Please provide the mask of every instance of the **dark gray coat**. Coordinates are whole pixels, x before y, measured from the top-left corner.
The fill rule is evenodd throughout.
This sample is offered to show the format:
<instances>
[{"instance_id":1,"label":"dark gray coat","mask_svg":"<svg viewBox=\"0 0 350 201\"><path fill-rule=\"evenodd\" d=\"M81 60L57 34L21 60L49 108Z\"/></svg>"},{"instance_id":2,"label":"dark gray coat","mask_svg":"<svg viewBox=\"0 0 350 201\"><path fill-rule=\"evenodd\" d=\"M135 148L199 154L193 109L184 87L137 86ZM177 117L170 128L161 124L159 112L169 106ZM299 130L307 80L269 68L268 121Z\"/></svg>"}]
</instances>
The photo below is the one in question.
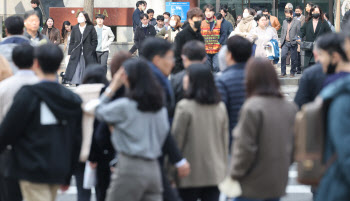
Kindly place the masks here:
<instances>
[{"instance_id":1,"label":"dark gray coat","mask_svg":"<svg viewBox=\"0 0 350 201\"><path fill-rule=\"evenodd\" d=\"M293 19L291 23L290 29L289 32L289 38L292 45L297 45L296 38L297 37L301 27L301 22L299 20L295 19ZM288 27L288 23L286 19L285 21L284 19L281 34L281 45L283 46L286 41L287 31Z\"/></svg>"},{"instance_id":2,"label":"dark gray coat","mask_svg":"<svg viewBox=\"0 0 350 201\"><path fill-rule=\"evenodd\" d=\"M79 28L79 24L75 26L74 26L72 30L70 43L69 46L68 55L70 55L70 58L65 75L65 79L68 81L71 81L73 77L77 67L81 55L83 50L83 55L85 60L85 64L87 67L90 63L91 64L97 63L96 49L98 44L97 35L96 31L93 25L86 25L83 35L81 33Z\"/></svg>"}]
</instances>

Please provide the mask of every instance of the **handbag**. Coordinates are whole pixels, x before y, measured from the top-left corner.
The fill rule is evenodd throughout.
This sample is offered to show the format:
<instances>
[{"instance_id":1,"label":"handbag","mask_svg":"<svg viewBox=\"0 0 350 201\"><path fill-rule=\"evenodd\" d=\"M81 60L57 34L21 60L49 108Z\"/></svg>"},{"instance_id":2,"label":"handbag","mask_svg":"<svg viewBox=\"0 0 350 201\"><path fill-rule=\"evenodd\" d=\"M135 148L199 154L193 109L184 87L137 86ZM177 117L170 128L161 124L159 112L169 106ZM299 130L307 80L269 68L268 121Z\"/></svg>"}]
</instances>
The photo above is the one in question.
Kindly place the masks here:
<instances>
[{"instance_id":1,"label":"handbag","mask_svg":"<svg viewBox=\"0 0 350 201\"><path fill-rule=\"evenodd\" d=\"M313 50L314 42L312 42L304 41L300 43L300 49L306 51L304 50L312 51Z\"/></svg>"}]
</instances>

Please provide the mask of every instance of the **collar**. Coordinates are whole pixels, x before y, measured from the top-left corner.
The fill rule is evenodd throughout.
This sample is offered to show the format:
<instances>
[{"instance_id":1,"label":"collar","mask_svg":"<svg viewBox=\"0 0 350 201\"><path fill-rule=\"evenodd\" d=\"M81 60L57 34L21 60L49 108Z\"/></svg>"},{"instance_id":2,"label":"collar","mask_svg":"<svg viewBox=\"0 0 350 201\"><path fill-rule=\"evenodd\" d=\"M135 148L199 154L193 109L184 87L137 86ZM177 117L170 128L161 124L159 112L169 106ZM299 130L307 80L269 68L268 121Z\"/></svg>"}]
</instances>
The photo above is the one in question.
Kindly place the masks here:
<instances>
[{"instance_id":1,"label":"collar","mask_svg":"<svg viewBox=\"0 0 350 201\"><path fill-rule=\"evenodd\" d=\"M15 75L29 75L27 76L32 75L36 76L35 75L35 72L31 70L26 70L28 69L24 70L21 70L21 69L17 71Z\"/></svg>"},{"instance_id":2,"label":"collar","mask_svg":"<svg viewBox=\"0 0 350 201\"><path fill-rule=\"evenodd\" d=\"M146 63L148 63L154 73L160 76L165 79L167 79L167 77L162 73L158 67L155 67L157 66L153 63L149 61Z\"/></svg>"},{"instance_id":3,"label":"collar","mask_svg":"<svg viewBox=\"0 0 350 201\"><path fill-rule=\"evenodd\" d=\"M242 62L243 63L237 63L233 65L228 67L227 69L222 72L225 72L231 70L240 70L245 68L246 63Z\"/></svg>"}]
</instances>

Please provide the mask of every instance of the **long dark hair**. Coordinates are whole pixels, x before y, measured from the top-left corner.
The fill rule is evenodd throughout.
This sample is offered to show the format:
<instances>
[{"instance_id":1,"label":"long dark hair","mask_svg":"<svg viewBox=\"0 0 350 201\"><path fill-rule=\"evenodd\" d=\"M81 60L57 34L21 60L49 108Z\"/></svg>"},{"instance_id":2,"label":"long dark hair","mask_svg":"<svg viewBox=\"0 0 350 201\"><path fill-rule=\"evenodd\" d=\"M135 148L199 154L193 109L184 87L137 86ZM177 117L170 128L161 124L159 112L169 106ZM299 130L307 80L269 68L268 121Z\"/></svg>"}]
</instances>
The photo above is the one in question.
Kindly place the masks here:
<instances>
[{"instance_id":1,"label":"long dark hair","mask_svg":"<svg viewBox=\"0 0 350 201\"><path fill-rule=\"evenodd\" d=\"M246 77L245 81L246 89L246 93L248 98L254 96L269 96L281 98L283 97L280 91L280 83L277 77L277 74L273 66L270 61L265 58L251 58L248 62L246 66Z\"/></svg>"},{"instance_id":2,"label":"long dark hair","mask_svg":"<svg viewBox=\"0 0 350 201\"><path fill-rule=\"evenodd\" d=\"M164 98L163 89L157 81L152 72L145 59L130 59L123 63L122 68L123 66L127 75L130 87L129 89L128 96L130 99L135 100L138 104L138 110L145 112L155 112L161 109L164 105Z\"/></svg>"},{"instance_id":3,"label":"long dark hair","mask_svg":"<svg viewBox=\"0 0 350 201\"><path fill-rule=\"evenodd\" d=\"M86 24L88 25L92 25L93 27L93 25L92 21L91 21L89 16L87 12L83 11L78 12L80 13L77 13L76 17L78 17L80 14L81 13L83 14L86 20Z\"/></svg>"},{"instance_id":4,"label":"long dark hair","mask_svg":"<svg viewBox=\"0 0 350 201\"><path fill-rule=\"evenodd\" d=\"M67 33L67 31L65 27L66 25L69 26L72 24L68 21L64 21L62 27L61 34L63 39L64 39Z\"/></svg>"},{"instance_id":5,"label":"long dark hair","mask_svg":"<svg viewBox=\"0 0 350 201\"><path fill-rule=\"evenodd\" d=\"M52 28L56 28L54 26L54 19L51 17L47 18L47 19L43 28L43 31L45 34L48 28L47 23L47 21L51 19L53 22Z\"/></svg>"},{"instance_id":6,"label":"long dark hair","mask_svg":"<svg viewBox=\"0 0 350 201\"><path fill-rule=\"evenodd\" d=\"M189 86L186 92L185 93L185 97L188 99L192 99L201 104L215 104L219 103L221 99L218 91L215 84L213 75L211 72L210 68L204 64L192 64L187 70L187 74L189 77Z\"/></svg>"},{"instance_id":7,"label":"long dark hair","mask_svg":"<svg viewBox=\"0 0 350 201\"><path fill-rule=\"evenodd\" d=\"M319 5L314 5L310 10L309 14L308 12L308 18L307 16L306 22L307 22L312 19L312 13L317 7L319 9L320 13L320 17L323 23L324 21L324 17L323 12Z\"/></svg>"}]
</instances>

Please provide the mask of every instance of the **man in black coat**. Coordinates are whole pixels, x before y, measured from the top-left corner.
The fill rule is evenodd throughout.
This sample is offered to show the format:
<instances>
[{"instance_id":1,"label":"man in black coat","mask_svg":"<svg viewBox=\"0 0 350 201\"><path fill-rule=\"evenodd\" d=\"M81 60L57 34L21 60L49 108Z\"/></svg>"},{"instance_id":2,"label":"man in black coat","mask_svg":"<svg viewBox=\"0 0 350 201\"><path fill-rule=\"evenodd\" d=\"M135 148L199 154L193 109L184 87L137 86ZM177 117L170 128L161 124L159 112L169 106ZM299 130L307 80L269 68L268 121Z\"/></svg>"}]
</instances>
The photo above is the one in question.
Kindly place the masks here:
<instances>
[{"instance_id":1,"label":"man in black coat","mask_svg":"<svg viewBox=\"0 0 350 201\"><path fill-rule=\"evenodd\" d=\"M135 34L134 38L134 42L137 50L138 49L139 50L144 40L149 37L155 37L156 33L155 27L149 24L149 16L146 14L141 14L140 18L141 22L141 26L137 26ZM140 51L139 54L140 55L141 55Z\"/></svg>"},{"instance_id":2,"label":"man in black coat","mask_svg":"<svg viewBox=\"0 0 350 201\"><path fill-rule=\"evenodd\" d=\"M39 46L35 51L35 55L36 59L33 67L39 77L42 81L38 84L25 86L17 93L10 109L0 127L0 152L4 151L5 147L11 144L12 148L9 176L18 179L24 200L29 201L54 200L58 189L67 190L69 186L74 169L78 162L80 152L82 133L82 113L81 106L82 102L79 96L75 94L58 83L56 78L59 67L63 58L63 52L58 46L51 44Z\"/></svg>"},{"instance_id":3,"label":"man in black coat","mask_svg":"<svg viewBox=\"0 0 350 201\"><path fill-rule=\"evenodd\" d=\"M189 10L187 14L188 25L180 32L176 35L174 43L175 43L175 57L176 61L175 66L172 71L172 74L175 74L179 72L184 69L184 68L181 56L183 46L189 41L193 40L197 40L203 42L204 44L204 39L200 32L201 22L202 24L203 13L200 9L196 7Z\"/></svg>"},{"instance_id":4,"label":"man in black coat","mask_svg":"<svg viewBox=\"0 0 350 201\"><path fill-rule=\"evenodd\" d=\"M142 13L143 14L145 10L147 5L145 1L137 1L136 6L136 8L134 12L132 18L133 22L133 26L134 38L135 36L137 27L141 26L141 23L140 19ZM132 55L137 49L135 43L129 51Z\"/></svg>"},{"instance_id":5,"label":"man in black coat","mask_svg":"<svg viewBox=\"0 0 350 201\"><path fill-rule=\"evenodd\" d=\"M40 20L40 26L42 29L43 25L43 21L42 12L39 6L40 5L40 1L38 0L31 0L31 5L34 10L38 15ZM40 29L39 31L41 31Z\"/></svg>"}]
</instances>

